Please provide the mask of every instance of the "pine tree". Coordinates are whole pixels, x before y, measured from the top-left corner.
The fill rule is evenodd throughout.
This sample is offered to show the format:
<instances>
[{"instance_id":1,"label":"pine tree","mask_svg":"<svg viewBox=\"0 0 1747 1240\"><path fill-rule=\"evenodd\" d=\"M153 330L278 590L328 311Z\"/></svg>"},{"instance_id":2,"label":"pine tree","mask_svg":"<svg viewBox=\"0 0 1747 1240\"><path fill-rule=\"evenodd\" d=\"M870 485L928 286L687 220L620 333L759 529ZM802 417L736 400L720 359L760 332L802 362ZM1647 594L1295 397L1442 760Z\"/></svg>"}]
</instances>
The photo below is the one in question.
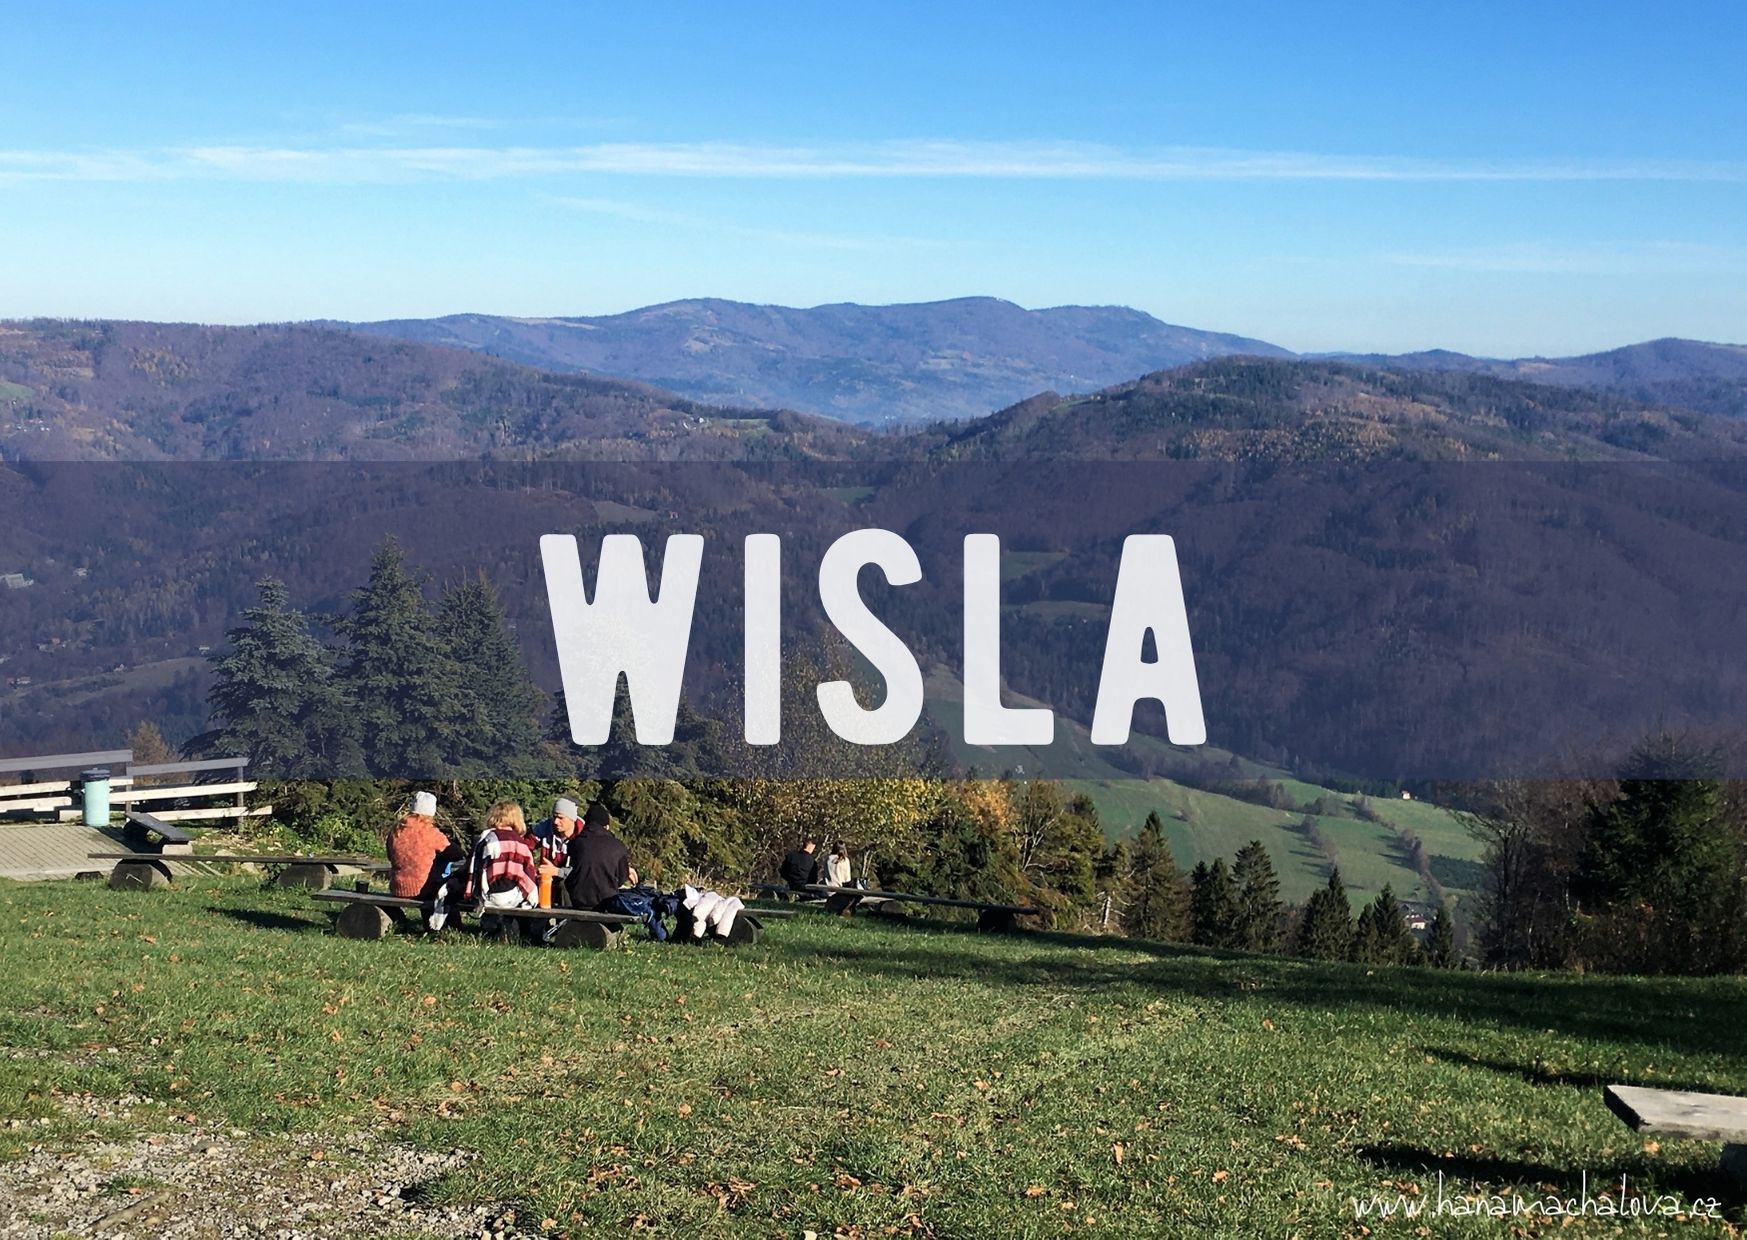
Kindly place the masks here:
<instances>
[{"instance_id":1,"label":"pine tree","mask_svg":"<svg viewBox=\"0 0 1747 1240\"><path fill-rule=\"evenodd\" d=\"M459 669L439 638L418 581L408 569L399 543L390 537L375 555L368 584L353 593L352 610L334 626L349 640L341 679L352 700L369 771L379 777L416 778L442 774L452 768L463 719Z\"/></svg>"},{"instance_id":2,"label":"pine tree","mask_svg":"<svg viewBox=\"0 0 1747 1240\"><path fill-rule=\"evenodd\" d=\"M1236 854L1233 870L1233 879L1237 889L1236 946L1253 951L1275 951L1280 945L1280 919L1283 909L1279 894L1279 883L1268 854L1260 841L1252 841Z\"/></svg>"},{"instance_id":3,"label":"pine tree","mask_svg":"<svg viewBox=\"0 0 1747 1240\"><path fill-rule=\"evenodd\" d=\"M1355 934L1349 901L1337 866L1331 872L1327 885L1315 892L1305 906L1297 947L1298 955L1321 960L1348 960L1353 952Z\"/></svg>"},{"instance_id":4,"label":"pine tree","mask_svg":"<svg viewBox=\"0 0 1747 1240\"><path fill-rule=\"evenodd\" d=\"M1087 796L1080 794L1069 798L1059 813L1049 817L1042 835L1029 860L1035 878L1059 896L1058 917L1065 915L1084 917L1095 912L1097 897L1096 867L1104 848L1105 836L1099 821L1095 803Z\"/></svg>"},{"instance_id":5,"label":"pine tree","mask_svg":"<svg viewBox=\"0 0 1747 1240\"><path fill-rule=\"evenodd\" d=\"M362 773L362 761L349 703L333 672L330 654L309 632L307 617L291 607L284 584L270 578L258 582L258 602L244 613L244 624L227 634L228 646L211 656L215 679L208 698L218 730L215 746L224 752L249 756L252 776L282 779L303 776L354 776Z\"/></svg>"},{"instance_id":6,"label":"pine tree","mask_svg":"<svg viewBox=\"0 0 1747 1240\"><path fill-rule=\"evenodd\" d=\"M537 721L540 698L524 667L518 645L509 632L495 591L482 574L445 592L435 624L445 650L458 667L459 730L450 756L451 764L471 774L522 775L534 769L540 736Z\"/></svg>"},{"instance_id":7,"label":"pine tree","mask_svg":"<svg viewBox=\"0 0 1747 1240\"><path fill-rule=\"evenodd\" d=\"M1747 856L1747 843L1726 812L1716 753L1688 746L1673 735L1652 736L1634 750L1621 774L1618 799L1591 813L1573 889L1589 930L1589 962L1600 967L1661 972L1708 972L1736 964L1746 891L1739 879Z\"/></svg>"},{"instance_id":8,"label":"pine tree","mask_svg":"<svg viewBox=\"0 0 1747 1240\"><path fill-rule=\"evenodd\" d=\"M1418 955L1418 945L1407 925L1402 907L1393 895L1392 889L1387 883L1377 897L1366 907L1361 915L1356 941L1355 958L1365 963L1380 964L1414 963Z\"/></svg>"},{"instance_id":9,"label":"pine tree","mask_svg":"<svg viewBox=\"0 0 1747 1240\"><path fill-rule=\"evenodd\" d=\"M1176 865L1159 814L1150 812L1133 841L1130 852L1130 899L1123 918L1124 931L1131 936L1162 941L1184 941L1190 937L1191 926L1189 890L1183 875ZM1205 874L1205 867L1197 867Z\"/></svg>"},{"instance_id":10,"label":"pine tree","mask_svg":"<svg viewBox=\"0 0 1747 1240\"><path fill-rule=\"evenodd\" d=\"M1217 859L1209 866L1196 868L1203 878L1194 886L1191 905L1193 942L1199 945L1226 948L1236 945L1237 898L1232 879L1223 859Z\"/></svg>"},{"instance_id":11,"label":"pine tree","mask_svg":"<svg viewBox=\"0 0 1747 1240\"><path fill-rule=\"evenodd\" d=\"M1436 968L1453 968L1457 963L1453 923L1447 903L1440 902L1435 913L1425 950L1425 963Z\"/></svg>"},{"instance_id":12,"label":"pine tree","mask_svg":"<svg viewBox=\"0 0 1747 1240\"><path fill-rule=\"evenodd\" d=\"M1127 840L1116 840L1106 846L1094 866L1094 879L1099 891L1098 923L1100 930L1119 928L1125 919L1133 893L1132 874L1133 865L1131 848Z\"/></svg>"},{"instance_id":13,"label":"pine tree","mask_svg":"<svg viewBox=\"0 0 1747 1240\"><path fill-rule=\"evenodd\" d=\"M1369 903L1361 909L1356 922L1349 958L1360 963L1380 963L1381 939L1376 920L1374 907Z\"/></svg>"}]
</instances>

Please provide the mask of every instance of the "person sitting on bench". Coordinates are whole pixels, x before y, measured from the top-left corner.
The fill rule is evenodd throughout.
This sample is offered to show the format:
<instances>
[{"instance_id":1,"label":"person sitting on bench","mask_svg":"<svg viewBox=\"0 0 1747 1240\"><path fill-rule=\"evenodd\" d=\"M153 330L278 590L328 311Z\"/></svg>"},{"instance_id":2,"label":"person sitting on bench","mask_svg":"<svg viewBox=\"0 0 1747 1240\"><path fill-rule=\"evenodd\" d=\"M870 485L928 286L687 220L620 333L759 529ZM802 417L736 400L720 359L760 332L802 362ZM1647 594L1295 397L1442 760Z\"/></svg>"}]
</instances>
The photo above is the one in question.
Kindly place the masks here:
<instances>
[{"instance_id":1,"label":"person sitting on bench","mask_svg":"<svg viewBox=\"0 0 1747 1240\"><path fill-rule=\"evenodd\" d=\"M493 805L487 813L484 830L475 844L472 861L470 894L484 908L522 908L535 906L538 898L539 878L522 809L516 802L504 801Z\"/></svg>"},{"instance_id":2,"label":"person sitting on bench","mask_svg":"<svg viewBox=\"0 0 1747 1240\"><path fill-rule=\"evenodd\" d=\"M839 840L825 859L823 865L822 884L834 888L848 887L852 885L851 863L846 843Z\"/></svg>"},{"instance_id":3,"label":"person sitting on bench","mask_svg":"<svg viewBox=\"0 0 1747 1240\"><path fill-rule=\"evenodd\" d=\"M569 850L579 828L578 807L573 798L561 797L555 801L551 817L533 825L531 835L538 841L541 861L552 866L558 879L562 880L569 872Z\"/></svg>"},{"instance_id":4,"label":"person sitting on bench","mask_svg":"<svg viewBox=\"0 0 1747 1240\"><path fill-rule=\"evenodd\" d=\"M571 837L568 848L569 873L565 881L565 891L571 908L596 911L622 887L637 884L637 873L629 863L628 849L610 829L612 816L603 802L596 801L589 807L581 830Z\"/></svg>"},{"instance_id":5,"label":"person sitting on bench","mask_svg":"<svg viewBox=\"0 0 1747 1240\"><path fill-rule=\"evenodd\" d=\"M464 861L466 854L433 822L438 803L433 793L421 791L414 794L411 809L391 830L386 840L386 850L391 866L390 895L433 903L449 876L452 864Z\"/></svg>"},{"instance_id":6,"label":"person sitting on bench","mask_svg":"<svg viewBox=\"0 0 1747 1240\"><path fill-rule=\"evenodd\" d=\"M781 878L792 890L800 890L819 883L819 862L816 855L817 841L815 837L807 836L800 847L789 853L781 864L779 872Z\"/></svg>"}]
</instances>

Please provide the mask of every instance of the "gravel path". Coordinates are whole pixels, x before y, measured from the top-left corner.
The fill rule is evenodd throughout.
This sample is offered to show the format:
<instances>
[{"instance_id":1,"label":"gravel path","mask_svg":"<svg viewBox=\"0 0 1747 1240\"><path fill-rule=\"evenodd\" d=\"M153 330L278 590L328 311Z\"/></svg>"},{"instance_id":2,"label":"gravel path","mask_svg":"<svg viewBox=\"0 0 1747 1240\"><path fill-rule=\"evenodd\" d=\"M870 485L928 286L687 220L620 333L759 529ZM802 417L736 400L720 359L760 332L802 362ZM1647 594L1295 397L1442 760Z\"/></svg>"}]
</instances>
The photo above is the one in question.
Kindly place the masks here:
<instances>
[{"instance_id":1,"label":"gravel path","mask_svg":"<svg viewBox=\"0 0 1747 1240\"><path fill-rule=\"evenodd\" d=\"M502 1205L446 1206L422 1202L423 1186L472 1159L467 1152L430 1153L383 1141L367 1133L258 1138L238 1129L211 1130L192 1122L186 1129L111 1141L94 1135L71 1150L33 1144L24 1158L0 1164L0 1240L50 1240L55 1237L91 1236L109 1240L346 1240L356 1237L433 1237L439 1240L531 1240L538 1235ZM138 1099L63 1099L69 1113L95 1120L128 1120Z\"/></svg>"}]
</instances>

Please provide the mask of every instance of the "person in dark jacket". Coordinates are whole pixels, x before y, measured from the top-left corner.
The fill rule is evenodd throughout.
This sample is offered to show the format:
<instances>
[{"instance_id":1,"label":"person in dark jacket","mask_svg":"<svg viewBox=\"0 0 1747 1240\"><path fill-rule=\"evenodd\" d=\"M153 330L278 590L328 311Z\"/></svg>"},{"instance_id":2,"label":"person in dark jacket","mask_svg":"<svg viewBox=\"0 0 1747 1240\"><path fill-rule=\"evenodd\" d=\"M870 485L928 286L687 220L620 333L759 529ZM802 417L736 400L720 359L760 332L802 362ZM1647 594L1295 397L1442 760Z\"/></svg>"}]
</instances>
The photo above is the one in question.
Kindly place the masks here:
<instances>
[{"instance_id":1,"label":"person in dark jacket","mask_svg":"<svg viewBox=\"0 0 1747 1240\"><path fill-rule=\"evenodd\" d=\"M625 886L637 883L637 873L629 863L628 848L610 830L611 816L604 804L597 801L590 806L579 830L569 840L568 857L569 872L564 881L570 908L596 910Z\"/></svg>"},{"instance_id":2,"label":"person in dark jacket","mask_svg":"<svg viewBox=\"0 0 1747 1240\"><path fill-rule=\"evenodd\" d=\"M810 835L804 841L801 847L791 852L784 858L779 871L780 876L791 889L798 890L819 883L819 862L816 856L817 840Z\"/></svg>"}]
</instances>

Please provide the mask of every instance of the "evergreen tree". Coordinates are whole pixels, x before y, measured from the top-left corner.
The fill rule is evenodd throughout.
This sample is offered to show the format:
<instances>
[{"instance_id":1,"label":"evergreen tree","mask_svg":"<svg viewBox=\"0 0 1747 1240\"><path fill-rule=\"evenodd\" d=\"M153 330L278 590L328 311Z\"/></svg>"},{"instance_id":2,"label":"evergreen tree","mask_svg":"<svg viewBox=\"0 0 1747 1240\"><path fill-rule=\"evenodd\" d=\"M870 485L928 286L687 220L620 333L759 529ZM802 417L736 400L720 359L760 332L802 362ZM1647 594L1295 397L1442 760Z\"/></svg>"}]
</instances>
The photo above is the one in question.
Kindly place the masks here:
<instances>
[{"instance_id":1,"label":"evergreen tree","mask_svg":"<svg viewBox=\"0 0 1747 1240\"><path fill-rule=\"evenodd\" d=\"M1107 845L1094 866L1094 877L1100 900L1098 923L1101 930L1119 928L1126 917L1133 891L1131 849L1127 840L1117 840Z\"/></svg>"},{"instance_id":2,"label":"evergreen tree","mask_svg":"<svg viewBox=\"0 0 1747 1240\"><path fill-rule=\"evenodd\" d=\"M1418 943L1407 927L1403 909L1394 896L1391 886L1386 884L1377 897L1362 911L1356 941L1355 958L1365 963L1380 964L1414 963L1418 956Z\"/></svg>"},{"instance_id":3,"label":"evergreen tree","mask_svg":"<svg viewBox=\"0 0 1747 1240\"><path fill-rule=\"evenodd\" d=\"M1441 901L1435 913L1425 950L1425 962L1434 968L1451 968L1456 966L1457 960L1453 923L1447 903Z\"/></svg>"},{"instance_id":4,"label":"evergreen tree","mask_svg":"<svg viewBox=\"0 0 1747 1240\"><path fill-rule=\"evenodd\" d=\"M1727 813L1716 753L1690 747L1664 733L1637 746L1622 771L1618 799L1591 811L1573 888L1587 931L1584 948L1591 964L1604 968L1667 972L1708 972L1738 964L1745 889L1741 877L1747 857L1747 841Z\"/></svg>"},{"instance_id":5,"label":"evergreen tree","mask_svg":"<svg viewBox=\"0 0 1747 1240\"><path fill-rule=\"evenodd\" d=\"M437 618L437 631L448 654L458 667L459 730L450 756L452 764L472 774L519 775L534 769L540 737L537 719L540 697L526 672L517 643L510 634L495 591L482 574L445 592Z\"/></svg>"},{"instance_id":6,"label":"evergreen tree","mask_svg":"<svg viewBox=\"0 0 1747 1240\"><path fill-rule=\"evenodd\" d=\"M1080 794L1070 797L1059 813L1049 818L1042 837L1030 857L1033 879L1059 896L1058 915L1083 916L1094 912L1098 892L1096 869L1104 850L1105 838L1095 804L1087 795Z\"/></svg>"},{"instance_id":7,"label":"evergreen tree","mask_svg":"<svg viewBox=\"0 0 1747 1240\"><path fill-rule=\"evenodd\" d=\"M1203 878L1193 889L1191 908L1193 941L1199 945L1226 948L1236 946L1236 925L1238 911L1236 889L1223 859L1216 859L1211 866L1196 868Z\"/></svg>"},{"instance_id":8,"label":"evergreen tree","mask_svg":"<svg viewBox=\"0 0 1747 1240\"><path fill-rule=\"evenodd\" d=\"M1347 960L1353 952L1355 934L1349 901L1337 866L1331 872L1327 885L1313 894L1305 906L1297 947L1298 955L1321 960Z\"/></svg>"},{"instance_id":9,"label":"evergreen tree","mask_svg":"<svg viewBox=\"0 0 1747 1240\"><path fill-rule=\"evenodd\" d=\"M1154 811L1149 813L1132 844L1129 857L1130 899L1123 917L1124 931L1131 936L1162 941L1183 941L1189 937L1191 926L1189 890L1183 875L1176 865L1159 815ZM1206 867L1198 867L1205 876Z\"/></svg>"},{"instance_id":10,"label":"evergreen tree","mask_svg":"<svg viewBox=\"0 0 1747 1240\"><path fill-rule=\"evenodd\" d=\"M1237 889L1236 946L1253 951L1275 951L1280 945L1280 921L1283 905L1279 897L1279 883L1267 852L1259 841L1252 841L1236 854L1233 870L1233 879Z\"/></svg>"},{"instance_id":11,"label":"evergreen tree","mask_svg":"<svg viewBox=\"0 0 1747 1240\"><path fill-rule=\"evenodd\" d=\"M258 602L244 613L244 624L227 634L228 646L211 656L215 679L208 697L217 727L214 749L250 757L253 776L282 779L304 776L355 776L362 773L362 761L349 702L333 671L329 652L309 632L307 617L291 607L284 584L270 578L258 582Z\"/></svg>"},{"instance_id":12,"label":"evergreen tree","mask_svg":"<svg viewBox=\"0 0 1747 1240\"><path fill-rule=\"evenodd\" d=\"M376 776L405 778L430 777L452 769L462 727L460 671L440 639L416 578L408 569L399 543L390 537L374 556L369 583L353 593L352 610L334 626L349 640L341 680L351 698L369 771Z\"/></svg>"},{"instance_id":13,"label":"evergreen tree","mask_svg":"<svg viewBox=\"0 0 1747 1240\"><path fill-rule=\"evenodd\" d=\"M1356 921L1349 958L1360 963L1378 963L1381 950L1381 936L1377 924L1373 905L1367 904L1361 910Z\"/></svg>"}]
</instances>

